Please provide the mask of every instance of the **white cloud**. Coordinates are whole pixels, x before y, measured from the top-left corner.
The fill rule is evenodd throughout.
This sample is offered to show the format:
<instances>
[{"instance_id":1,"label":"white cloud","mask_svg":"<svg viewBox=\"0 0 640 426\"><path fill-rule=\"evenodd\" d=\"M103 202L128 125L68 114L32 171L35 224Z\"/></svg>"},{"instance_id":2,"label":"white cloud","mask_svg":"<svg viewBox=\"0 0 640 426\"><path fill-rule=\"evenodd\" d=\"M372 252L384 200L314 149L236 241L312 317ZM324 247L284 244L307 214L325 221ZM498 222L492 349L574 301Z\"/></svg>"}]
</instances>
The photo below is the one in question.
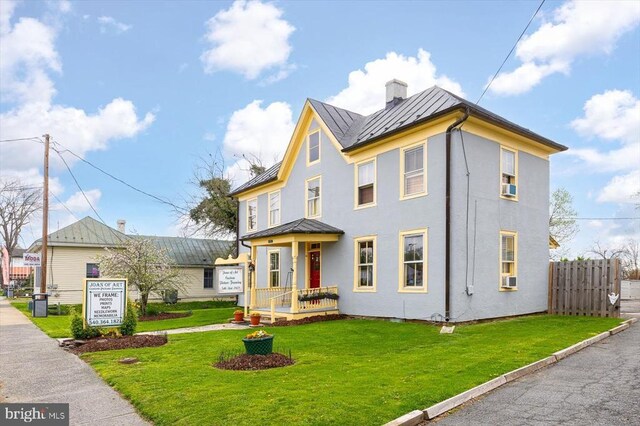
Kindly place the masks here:
<instances>
[{"instance_id":1,"label":"white cloud","mask_svg":"<svg viewBox=\"0 0 640 426\"><path fill-rule=\"evenodd\" d=\"M385 104L385 83L395 78L408 83L408 96L436 85L464 97L460 84L443 75L437 75L436 66L431 62L430 53L420 48L416 57L402 55L395 52L388 52L384 58L365 63L364 70L360 69L351 72L348 78L349 86L327 100L328 103L362 114L369 114L383 108Z\"/></svg>"},{"instance_id":2,"label":"white cloud","mask_svg":"<svg viewBox=\"0 0 640 426\"><path fill-rule=\"evenodd\" d=\"M111 140L132 137L144 130L155 120L153 113L148 113L142 118L138 118L134 104L130 101L119 98L114 99L95 113L88 113L81 109L53 104L55 88L48 72L61 72L62 66L55 44L56 30L33 18L18 18L16 25L11 26L11 15L3 16L0 37L0 77L0 94L14 102L13 108L0 113L0 139L7 139L40 136L46 130L58 141L79 155L83 155L88 151L106 149ZM2 157L12 159L10 164L3 164L1 174L38 168L42 161L42 145L30 141L7 143L2 146ZM52 164L56 166L57 157L52 155ZM73 159L69 158L68 162L73 163Z\"/></svg>"},{"instance_id":3,"label":"white cloud","mask_svg":"<svg viewBox=\"0 0 640 426\"><path fill-rule=\"evenodd\" d=\"M567 154L581 159L589 169L602 172L615 171L627 171L637 169L640 162L640 101L630 91L611 90L595 95L584 104L584 116L571 121L571 126L581 135L590 139L595 137L606 141L618 143L603 150L599 148L582 148L570 150Z\"/></svg>"},{"instance_id":4,"label":"white cloud","mask_svg":"<svg viewBox=\"0 0 640 426\"><path fill-rule=\"evenodd\" d=\"M573 120L570 125L584 137L597 137L608 140L620 140L626 143L638 142L640 138L640 99L635 98L630 91L611 90L595 95L584 104L584 117Z\"/></svg>"},{"instance_id":5,"label":"white cloud","mask_svg":"<svg viewBox=\"0 0 640 426\"><path fill-rule=\"evenodd\" d=\"M263 71L276 68L276 77L284 78L283 70L291 69L287 62L292 49L289 39L295 28L282 18L283 12L271 3L264 3L257 1L236 0L230 8L219 12L207 22L207 31L205 38L213 46L200 56L206 73L210 73L220 70L231 70L242 74L248 79L256 79Z\"/></svg>"},{"instance_id":6,"label":"white cloud","mask_svg":"<svg viewBox=\"0 0 640 426\"><path fill-rule=\"evenodd\" d=\"M79 191L70 196L64 203L66 207L77 215L83 213L87 212L92 211L91 206L97 209L97 206L102 194L99 189L93 189L89 190L85 190L84 195Z\"/></svg>"},{"instance_id":7,"label":"white cloud","mask_svg":"<svg viewBox=\"0 0 640 426\"><path fill-rule=\"evenodd\" d=\"M551 22L545 22L532 34L524 37L517 45L516 56L523 64L513 71L500 73L492 84L490 91L500 95L514 95L529 91L545 77L558 72L569 73L573 62L579 57L600 54L610 54L615 48L615 44L622 35L640 24L640 1L567 1L552 12Z\"/></svg>"},{"instance_id":8,"label":"white cloud","mask_svg":"<svg viewBox=\"0 0 640 426\"><path fill-rule=\"evenodd\" d=\"M598 196L597 201L602 202L627 203L637 203L640 201L637 195L640 191L640 170L636 170L624 175L614 176L602 190Z\"/></svg>"},{"instance_id":9,"label":"white cloud","mask_svg":"<svg viewBox=\"0 0 640 426\"><path fill-rule=\"evenodd\" d=\"M255 100L245 107L234 112L229 120L223 142L224 153L227 158L231 157L237 159L226 171L237 186L249 179L248 164L242 156L260 159L265 166L269 167L281 159L290 140L295 125L293 121L291 107L285 102L274 102L263 108L261 100Z\"/></svg>"},{"instance_id":10,"label":"white cloud","mask_svg":"<svg viewBox=\"0 0 640 426\"><path fill-rule=\"evenodd\" d=\"M100 32L104 34L112 30L115 34L121 34L130 30L132 26L121 22L110 16L101 16L96 19L100 25Z\"/></svg>"}]
</instances>

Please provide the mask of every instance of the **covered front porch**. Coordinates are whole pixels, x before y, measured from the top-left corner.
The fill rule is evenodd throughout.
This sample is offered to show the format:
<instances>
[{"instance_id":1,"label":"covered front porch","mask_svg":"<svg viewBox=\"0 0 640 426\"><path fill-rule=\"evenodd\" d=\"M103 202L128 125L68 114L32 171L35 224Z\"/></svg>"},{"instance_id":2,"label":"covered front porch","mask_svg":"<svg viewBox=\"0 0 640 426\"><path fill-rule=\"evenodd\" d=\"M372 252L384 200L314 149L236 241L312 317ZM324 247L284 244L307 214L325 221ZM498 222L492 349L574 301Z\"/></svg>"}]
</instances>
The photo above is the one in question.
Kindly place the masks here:
<instances>
[{"instance_id":1,"label":"covered front porch","mask_svg":"<svg viewBox=\"0 0 640 426\"><path fill-rule=\"evenodd\" d=\"M336 228L313 219L299 219L299 220L244 236L242 240L251 243L251 258L254 271L251 275L250 286L249 307L252 312L260 313L264 320L274 322L278 319L293 320L313 316L339 313L338 302L338 283L322 283L322 247L337 242L344 232ZM290 251L290 268L286 272L281 270L280 250L277 248L284 248ZM267 262L266 273L262 273L256 267L259 260ZM259 259L259 247L267 247L267 259ZM277 252L277 263L274 257ZM281 279L284 272L285 279Z\"/></svg>"}]
</instances>

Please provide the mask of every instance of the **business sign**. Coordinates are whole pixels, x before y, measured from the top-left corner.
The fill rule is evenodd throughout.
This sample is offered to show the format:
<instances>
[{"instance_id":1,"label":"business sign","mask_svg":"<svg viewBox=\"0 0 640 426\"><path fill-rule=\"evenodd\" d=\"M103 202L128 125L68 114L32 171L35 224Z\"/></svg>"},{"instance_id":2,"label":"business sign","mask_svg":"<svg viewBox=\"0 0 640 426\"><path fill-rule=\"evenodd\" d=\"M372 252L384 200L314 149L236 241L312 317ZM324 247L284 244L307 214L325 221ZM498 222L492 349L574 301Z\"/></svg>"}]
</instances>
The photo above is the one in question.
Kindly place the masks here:
<instances>
[{"instance_id":1,"label":"business sign","mask_svg":"<svg viewBox=\"0 0 640 426\"><path fill-rule=\"evenodd\" d=\"M33 266L37 267L41 266L41 257L40 253L23 253L23 262L24 266Z\"/></svg>"},{"instance_id":2,"label":"business sign","mask_svg":"<svg viewBox=\"0 0 640 426\"><path fill-rule=\"evenodd\" d=\"M85 293L83 309L86 324L90 326L103 327L118 326L122 324L126 310L127 288L127 283L125 279L85 279Z\"/></svg>"},{"instance_id":3,"label":"business sign","mask_svg":"<svg viewBox=\"0 0 640 426\"><path fill-rule=\"evenodd\" d=\"M231 294L242 293L244 288L243 283L243 267L216 267L217 274L218 288L218 292L222 294Z\"/></svg>"}]
</instances>

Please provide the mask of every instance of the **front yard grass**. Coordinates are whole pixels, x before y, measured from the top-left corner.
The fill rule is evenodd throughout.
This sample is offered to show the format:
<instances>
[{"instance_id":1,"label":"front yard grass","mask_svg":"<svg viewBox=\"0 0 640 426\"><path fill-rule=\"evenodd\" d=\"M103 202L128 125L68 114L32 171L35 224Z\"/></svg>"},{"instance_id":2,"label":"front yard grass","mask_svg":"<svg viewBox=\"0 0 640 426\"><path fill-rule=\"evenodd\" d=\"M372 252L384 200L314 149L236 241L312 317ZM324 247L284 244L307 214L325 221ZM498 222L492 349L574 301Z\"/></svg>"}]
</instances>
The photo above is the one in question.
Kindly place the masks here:
<instances>
[{"instance_id":1,"label":"front yard grass","mask_svg":"<svg viewBox=\"0 0 640 426\"><path fill-rule=\"evenodd\" d=\"M157 304L159 309L166 311L175 312L186 311L191 310L192 315L186 317L154 321L147 321L139 322L135 332L141 332L173 329L187 327L191 327L212 324L224 323L233 316L234 307L219 307L203 309L193 309L202 306L226 306L223 304L200 302L187 302L171 305ZM50 337L57 338L71 337L70 327L71 315L51 315L45 318L33 318L30 311L28 309L27 302L13 301L12 305L24 313L30 320ZM78 310L81 312L81 305ZM229 302L224 302L227 306Z\"/></svg>"},{"instance_id":2,"label":"front yard grass","mask_svg":"<svg viewBox=\"0 0 640 426\"><path fill-rule=\"evenodd\" d=\"M132 349L87 354L83 356L106 381L130 400L144 416L159 425L244 424L277 425L285 424L326 425L381 425L414 409L422 409L507 372L525 365L619 324L620 319L539 315L457 327L453 335L440 335L437 326L413 323L396 323L374 320L346 320L316 323L300 326L265 329L276 335L274 345L291 349L295 362L294 366L260 371L224 371L212 367L222 351L241 350L244 331L220 331L169 336L169 344L156 348ZM131 365L118 364L118 359L136 356L141 362Z\"/></svg>"}]
</instances>

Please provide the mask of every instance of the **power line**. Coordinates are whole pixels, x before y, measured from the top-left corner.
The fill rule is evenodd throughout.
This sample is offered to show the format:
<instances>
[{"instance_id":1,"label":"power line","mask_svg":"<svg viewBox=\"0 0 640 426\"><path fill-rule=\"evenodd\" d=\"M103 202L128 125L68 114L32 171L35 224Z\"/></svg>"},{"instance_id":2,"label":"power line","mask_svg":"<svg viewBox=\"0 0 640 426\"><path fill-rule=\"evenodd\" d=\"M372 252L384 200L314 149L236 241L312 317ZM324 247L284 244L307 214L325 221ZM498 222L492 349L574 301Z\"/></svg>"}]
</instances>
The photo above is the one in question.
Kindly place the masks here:
<instances>
[{"instance_id":1,"label":"power line","mask_svg":"<svg viewBox=\"0 0 640 426\"><path fill-rule=\"evenodd\" d=\"M42 143L44 142L38 137L32 137L30 138L24 138L8 139L0 140L0 143L4 143L22 141L32 141Z\"/></svg>"},{"instance_id":2,"label":"power line","mask_svg":"<svg viewBox=\"0 0 640 426\"><path fill-rule=\"evenodd\" d=\"M80 185L77 179L71 170L68 164L60 152L54 148L51 148L56 152L63 162L67 170L71 176L75 183L77 187L80 191L93 212L95 213L98 218L112 233L116 237L120 240L123 239L107 224L94 207L86 194Z\"/></svg>"},{"instance_id":3,"label":"power line","mask_svg":"<svg viewBox=\"0 0 640 426\"><path fill-rule=\"evenodd\" d=\"M65 149L62 151L56 151L59 153L64 152L68 152L76 158L109 177L113 179L135 191L166 205L168 205L177 210L183 213L187 213L187 210L173 203L136 187L106 171L98 166L85 159L64 146L55 140L53 143Z\"/></svg>"},{"instance_id":4,"label":"power line","mask_svg":"<svg viewBox=\"0 0 640 426\"><path fill-rule=\"evenodd\" d=\"M514 44L509 52L496 72L493 76L488 84L485 88L478 100L476 101L476 105L478 105L480 101L483 97L495 79L496 78L521 39L538 13L542 7L546 0L542 0L535 12L532 16L524 29Z\"/></svg>"}]
</instances>

